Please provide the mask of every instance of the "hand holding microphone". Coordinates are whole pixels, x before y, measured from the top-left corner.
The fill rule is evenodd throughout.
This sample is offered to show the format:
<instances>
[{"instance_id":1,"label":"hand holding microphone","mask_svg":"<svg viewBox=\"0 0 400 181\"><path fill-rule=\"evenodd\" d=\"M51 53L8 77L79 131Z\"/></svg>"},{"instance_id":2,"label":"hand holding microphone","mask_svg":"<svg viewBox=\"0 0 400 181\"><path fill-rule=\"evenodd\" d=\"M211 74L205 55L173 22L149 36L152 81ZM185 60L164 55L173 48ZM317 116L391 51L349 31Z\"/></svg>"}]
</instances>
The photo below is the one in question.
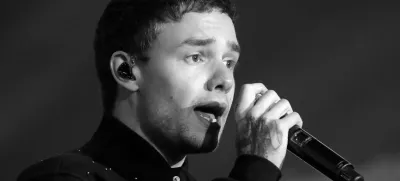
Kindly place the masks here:
<instances>
[{"instance_id":1,"label":"hand holding microphone","mask_svg":"<svg viewBox=\"0 0 400 181\"><path fill-rule=\"evenodd\" d=\"M281 99L275 91L269 90L261 83L256 83L252 84L246 84L241 87L236 108L234 111L237 128L236 141L236 147L239 155L243 154L256 155L267 159L279 168L281 167L286 154L288 141L288 130L295 125L302 126L302 120L299 114L293 111L289 102L285 99ZM280 119L284 114L288 114L284 118ZM256 97L258 93L260 97Z\"/></svg>"},{"instance_id":2,"label":"hand holding microphone","mask_svg":"<svg viewBox=\"0 0 400 181\"><path fill-rule=\"evenodd\" d=\"M255 84L246 84L242 86L235 112L235 117L237 128L237 132L236 145L238 154L248 154L260 156L269 160L279 168L281 168L287 149L304 161L334 181L364 181L363 177L354 170L354 166L347 161L328 147L323 144L307 132L301 128L303 123L298 113L293 111L288 101L279 97L274 90L269 90L260 82Z\"/></svg>"}]
</instances>

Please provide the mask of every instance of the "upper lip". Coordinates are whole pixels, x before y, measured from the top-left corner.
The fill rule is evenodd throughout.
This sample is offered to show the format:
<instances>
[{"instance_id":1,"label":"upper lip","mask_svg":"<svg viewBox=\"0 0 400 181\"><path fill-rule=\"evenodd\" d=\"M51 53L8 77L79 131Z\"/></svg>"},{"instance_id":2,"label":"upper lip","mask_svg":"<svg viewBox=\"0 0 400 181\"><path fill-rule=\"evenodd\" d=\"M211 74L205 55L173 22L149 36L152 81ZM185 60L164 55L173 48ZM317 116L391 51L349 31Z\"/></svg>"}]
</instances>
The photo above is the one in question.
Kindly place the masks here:
<instances>
[{"instance_id":1,"label":"upper lip","mask_svg":"<svg viewBox=\"0 0 400 181\"><path fill-rule=\"evenodd\" d=\"M198 110L204 112L212 113L217 118L223 115L227 107L227 103L223 102L213 101L205 101L207 102L202 102L194 106L194 110Z\"/></svg>"}]
</instances>

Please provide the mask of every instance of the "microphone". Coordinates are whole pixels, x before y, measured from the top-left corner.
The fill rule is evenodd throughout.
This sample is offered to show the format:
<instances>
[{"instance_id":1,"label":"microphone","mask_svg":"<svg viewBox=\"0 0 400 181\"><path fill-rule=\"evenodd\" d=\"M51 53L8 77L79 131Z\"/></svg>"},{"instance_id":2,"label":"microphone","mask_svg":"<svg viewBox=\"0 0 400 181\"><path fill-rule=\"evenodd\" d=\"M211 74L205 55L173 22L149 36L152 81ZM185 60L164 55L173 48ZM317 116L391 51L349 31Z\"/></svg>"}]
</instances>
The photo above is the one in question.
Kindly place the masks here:
<instances>
[{"instance_id":1,"label":"microphone","mask_svg":"<svg viewBox=\"0 0 400 181\"><path fill-rule=\"evenodd\" d=\"M334 181L364 181L363 176L356 172L354 166L321 142L304 130L297 125L296 125L289 129L288 147L287 145L288 150L314 168Z\"/></svg>"}]
</instances>

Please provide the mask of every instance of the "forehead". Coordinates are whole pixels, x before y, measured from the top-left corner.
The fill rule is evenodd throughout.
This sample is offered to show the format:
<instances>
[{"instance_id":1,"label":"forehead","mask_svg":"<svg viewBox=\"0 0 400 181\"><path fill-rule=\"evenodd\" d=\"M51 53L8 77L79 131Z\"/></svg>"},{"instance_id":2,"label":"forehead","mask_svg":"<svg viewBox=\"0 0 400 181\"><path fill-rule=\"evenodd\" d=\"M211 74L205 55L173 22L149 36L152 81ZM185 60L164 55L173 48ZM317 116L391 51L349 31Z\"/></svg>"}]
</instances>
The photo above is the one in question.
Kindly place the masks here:
<instances>
[{"instance_id":1,"label":"forehead","mask_svg":"<svg viewBox=\"0 0 400 181\"><path fill-rule=\"evenodd\" d=\"M177 46L184 41L189 38L214 38L218 42L224 43L229 41L232 42L237 42L236 34L234 26L232 21L230 17L226 14L222 13L218 11L213 11L211 12L199 13L191 12L187 13L182 17L181 21L177 22L164 24L160 33L157 38L155 43L163 47L170 47Z\"/></svg>"}]
</instances>

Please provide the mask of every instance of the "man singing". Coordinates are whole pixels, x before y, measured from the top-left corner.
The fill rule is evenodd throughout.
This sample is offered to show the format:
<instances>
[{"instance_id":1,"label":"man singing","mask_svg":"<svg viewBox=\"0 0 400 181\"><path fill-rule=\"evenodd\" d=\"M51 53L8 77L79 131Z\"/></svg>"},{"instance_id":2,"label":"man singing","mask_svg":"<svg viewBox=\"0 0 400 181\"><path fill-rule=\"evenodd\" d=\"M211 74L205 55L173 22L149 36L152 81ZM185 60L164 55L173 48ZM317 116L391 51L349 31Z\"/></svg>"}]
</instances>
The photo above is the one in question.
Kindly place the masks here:
<instances>
[{"instance_id":1,"label":"man singing","mask_svg":"<svg viewBox=\"0 0 400 181\"><path fill-rule=\"evenodd\" d=\"M19 175L18 181L76 181L87 180L104 181L169 180L178 181L195 180L188 172L186 155L211 152L217 148L234 96L235 85L234 70L239 58L240 50L234 27L235 9L229 0L113 0L106 8L98 24L94 44L97 72L101 84L104 112L100 126L89 142L82 147L42 161L29 167ZM302 126L300 115L293 111L288 101L279 97L273 90L268 90L261 82L242 85L237 102L234 106L234 116L237 126L236 146L238 155L233 168L228 177L214 180L267 181L279 180L282 175L280 171L286 152L289 128L296 124Z\"/></svg>"}]
</instances>

